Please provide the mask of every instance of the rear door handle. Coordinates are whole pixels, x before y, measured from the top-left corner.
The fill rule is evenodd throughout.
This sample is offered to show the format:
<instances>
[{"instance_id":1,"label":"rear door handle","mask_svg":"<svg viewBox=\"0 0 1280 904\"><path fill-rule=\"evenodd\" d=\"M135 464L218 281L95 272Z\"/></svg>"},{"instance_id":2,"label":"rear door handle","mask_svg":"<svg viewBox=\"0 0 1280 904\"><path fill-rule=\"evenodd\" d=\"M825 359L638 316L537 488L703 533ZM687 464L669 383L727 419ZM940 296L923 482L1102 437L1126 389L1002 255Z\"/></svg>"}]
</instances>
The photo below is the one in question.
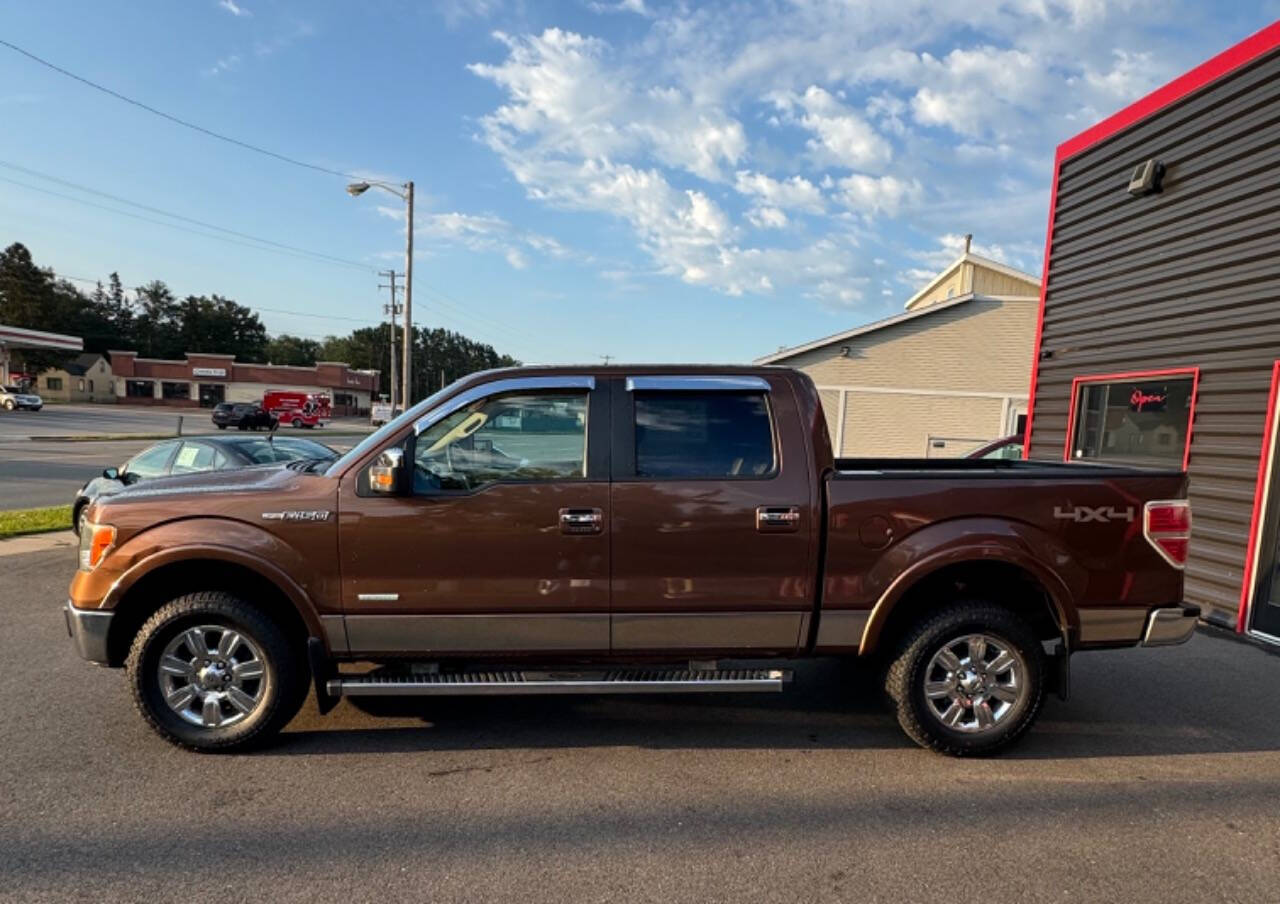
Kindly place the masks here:
<instances>
[{"instance_id":1,"label":"rear door handle","mask_svg":"<svg viewBox=\"0 0 1280 904\"><path fill-rule=\"evenodd\" d=\"M563 534L597 534L602 531L603 521L603 511L598 508L561 508L559 512L560 529Z\"/></svg>"},{"instance_id":2,"label":"rear door handle","mask_svg":"<svg viewBox=\"0 0 1280 904\"><path fill-rule=\"evenodd\" d=\"M801 518L800 508L796 506L759 506L756 510L756 529L761 532L797 532Z\"/></svg>"}]
</instances>

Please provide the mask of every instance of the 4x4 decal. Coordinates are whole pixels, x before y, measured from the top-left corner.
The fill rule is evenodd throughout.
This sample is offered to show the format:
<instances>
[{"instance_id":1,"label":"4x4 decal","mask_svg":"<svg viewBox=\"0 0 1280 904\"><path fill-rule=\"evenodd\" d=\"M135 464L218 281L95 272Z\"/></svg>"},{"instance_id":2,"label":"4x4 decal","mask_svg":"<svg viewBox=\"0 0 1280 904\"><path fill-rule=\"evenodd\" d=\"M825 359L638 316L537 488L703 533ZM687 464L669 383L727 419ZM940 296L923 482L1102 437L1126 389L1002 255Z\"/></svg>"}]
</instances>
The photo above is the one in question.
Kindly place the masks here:
<instances>
[{"instance_id":1,"label":"4x4 decal","mask_svg":"<svg viewBox=\"0 0 1280 904\"><path fill-rule=\"evenodd\" d=\"M1077 523L1108 522L1120 520L1132 523L1135 519L1135 511L1133 507L1118 508L1114 506L1101 506L1097 507L1081 506L1067 507L1055 506L1053 516L1057 519L1073 521Z\"/></svg>"}]
</instances>

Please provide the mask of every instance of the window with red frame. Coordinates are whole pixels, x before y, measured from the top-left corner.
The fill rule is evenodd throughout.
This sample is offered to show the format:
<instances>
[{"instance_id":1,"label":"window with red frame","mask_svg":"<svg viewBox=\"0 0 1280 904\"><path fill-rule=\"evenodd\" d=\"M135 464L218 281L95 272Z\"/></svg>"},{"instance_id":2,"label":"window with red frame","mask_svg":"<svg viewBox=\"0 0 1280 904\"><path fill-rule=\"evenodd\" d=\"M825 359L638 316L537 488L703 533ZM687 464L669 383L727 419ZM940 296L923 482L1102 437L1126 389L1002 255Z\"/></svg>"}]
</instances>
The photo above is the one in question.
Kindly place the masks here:
<instances>
[{"instance_id":1,"label":"window with red frame","mask_svg":"<svg viewBox=\"0 0 1280 904\"><path fill-rule=\"evenodd\" d=\"M1112 460L1166 464L1182 464L1187 446L1195 387L1194 374L1187 373L1167 376L1077 382L1072 417L1074 425L1069 448L1069 457L1078 460Z\"/></svg>"}]
</instances>

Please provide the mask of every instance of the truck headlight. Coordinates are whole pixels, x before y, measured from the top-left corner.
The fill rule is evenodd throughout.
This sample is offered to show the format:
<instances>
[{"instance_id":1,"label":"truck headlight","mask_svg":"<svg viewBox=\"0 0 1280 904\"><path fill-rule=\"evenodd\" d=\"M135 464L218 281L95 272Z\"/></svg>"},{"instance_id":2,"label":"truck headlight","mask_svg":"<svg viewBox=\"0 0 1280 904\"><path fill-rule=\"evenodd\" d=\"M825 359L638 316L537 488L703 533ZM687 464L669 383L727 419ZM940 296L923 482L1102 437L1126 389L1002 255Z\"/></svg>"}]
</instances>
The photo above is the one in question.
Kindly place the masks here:
<instances>
[{"instance_id":1,"label":"truck headlight","mask_svg":"<svg viewBox=\"0 0 1280 904\"><path fill-rule=\"evenodd\" d=\"M103 525L85 522L80 533L79 558L79 569L86 572L94 570L113 546L116 536L116 529L110 525Z\"/></svg>"}]
</instances>

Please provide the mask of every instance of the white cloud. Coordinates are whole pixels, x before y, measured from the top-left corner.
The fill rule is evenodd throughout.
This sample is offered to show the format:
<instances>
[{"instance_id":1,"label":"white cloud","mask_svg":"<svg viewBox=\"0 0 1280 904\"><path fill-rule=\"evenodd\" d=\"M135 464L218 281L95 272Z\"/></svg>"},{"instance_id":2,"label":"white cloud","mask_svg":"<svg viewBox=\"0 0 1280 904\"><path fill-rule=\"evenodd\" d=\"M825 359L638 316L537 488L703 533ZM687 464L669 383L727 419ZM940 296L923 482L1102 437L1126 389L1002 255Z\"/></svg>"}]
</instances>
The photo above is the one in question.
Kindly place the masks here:
<instances>
[{"instance_id":1,"label":"white cloud","mask_svg":"<svg viewBox=\"0 0 1280 904\"><path fill-rule=\"evenodd\" d=\"M888 161L892 151L889 143L862 117L825 90L815 85L810 85L801 96L791 93L778 93L773 96L774 105L789 115L790 119L816 136L806 143L815 159L822 163L854 169L878 168Z\"/></svg>"},{"instance_id":2,"label":"white cloud","mask_svg":"<svg viewBox=\"0 0 1280 904\"><path fill-rule=\"evenodd\" d=\"M495 35L509 50L508 58L500 64L472 63L469 70L505 89L510 100L481 120L491 142L500 139L505 145L521 139L536 143L541 151L586 158L643 159L651 156L667 166L680 168L705 179L717 179L723 165L735 165L745 156L746 140L742 125L717 106L701 104L687 92L670 86L642 88L631 73L611 71L606 61L610 46L599 40L554 28L521 38L499 33Z\"/></svg>"},{"instance_id":3,"label":"white cloud","mask_svg":"<svg viewBox=\"0 0 1280 904\"><path fill-rule=\"evenodd\" d=\"M615 2L598 2L598 0L592 0L586 5L593 11L599 13L631 13L646 17L653 15L646 5L645 0L615 0Z\"/></svg>"},{"instance_id":4,"label":"white cloud","mask_svg":"<svg viewBox=\"0 0 1280 904\"><path fill-rule=\"evenodd\" d=\"M235 69L241 64L241 57L237 54L232 54L218 60L211 66L202 71L204 75L212 77Z\"/></svg>"},{"instance_id":5,"label":"white cloud","mask_svg":"<svg viewBox=\"0 0 1280 904\"><path fill-rule=\"evenodd\" d=\"M237 17L247 17L252 16L252 12L236 3L235 0L218 0L218 6Z\"/></svg>"},{"instance_id":6,"label":"white cloud","mask_svg":"<svg viewBox=\"0 0 1280 904\"><path fill-rule=\"evenodd\" d=\"M736 173L735 188L741 194L753 197L770 206L813 213L822 213L825 207L820 189L806 178L796 174L782 181L761 173L741 170Z\"/></svg>"},{"instance_id":7,"label":"white cloud","mask_svg":"<svg viewBox=\"0 0 1280 904\"><path fill-rule=\"evenodd\" d=\"M611 269L673 278L721 292L808 296L829 304L856 304L868 294L860 279L925 270L942 254L955 258L954 235L967 229L985 230L979 252L1034 271L1039 256L1052 146L1203 55L1188 56L1147 14L1157 0L1016 0L974 5L940 5L930 0L793 0L744 15L742 6L712 1L669 5L582 0L593 11L641 13L646 21L583 20L582 30L610 25L612 40L564 29L498 34L498 54L468 69L497 88L501 97L479 119L479 140L494 152L531 203L622 223L647 261ZM527 239L503 239L531 262L541 253Z\"/></svg>"},{"instance_id":8,"label":"white cloud","mask_svg":"<svg viewBox=\"0 0 1280 904\"><path fill-rule=\"evenodd\" d=\"M415 238L427 244L458 245L477 252L501 254L513 269L526 269L530 264L530 253L552 258L566 258L572 255L571 250L552 237L517 227L501 217L490 214L469 214L456 211L415 213ZM405 208L379 205L376 209L379 214L403 225L405 218Z\"/></svg>"},{"instance_id":9,"label":"white cloud","mask_svg":"<svg viewBox=\"0 0 1280 904\"><path fill-rule=\"evenodd\" d=\"M790 223L787 214L777 207L757 206L747 212L747 219L758 228L765 229L771 228L776 229L784 228Z\"/></svg>"},{"instance_id":10,"label":"white cloud","mask_svg":"<svg viewBox=\"0 0 1280 904\"><path fill-rule=\"evenodd\" d=\"M851 211L865 215L880 214L896 215L904 204L918 202L923 194L923 187L918 180L905 180L892 175L879 177L862 174L854 174L836 181L839 188L838 199Z\"/></svg>"}]
</instances>

